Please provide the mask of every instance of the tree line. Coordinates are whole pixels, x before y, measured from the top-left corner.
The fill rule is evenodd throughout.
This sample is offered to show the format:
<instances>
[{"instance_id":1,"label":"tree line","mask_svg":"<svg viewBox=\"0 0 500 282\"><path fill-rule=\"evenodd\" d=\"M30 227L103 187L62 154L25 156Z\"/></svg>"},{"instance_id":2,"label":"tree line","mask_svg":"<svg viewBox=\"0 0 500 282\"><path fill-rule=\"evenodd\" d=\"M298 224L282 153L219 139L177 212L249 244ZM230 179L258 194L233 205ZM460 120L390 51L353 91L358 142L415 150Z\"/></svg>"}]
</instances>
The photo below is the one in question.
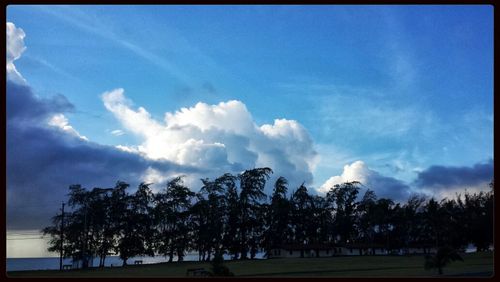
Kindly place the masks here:
<instances>
[{"instance_id":1,"label":"tree line","mask_svg":"<svg viewBox=\"0 0 500 282\"><path fill-rule=\"evenodd\" d=\"M113 188L95 188L88 190L79 185L70 185L68 204L71 210L54 216L51 225L43 229L43 233L51 236L48 250L52 252L62 252L63 257L82 260L84 268L88 266L88 257L99 258L99 266L103 268L107 255L118 254L125 266L130 257L164 255L171 263L176 256L180 262L188 252L197 252L199 261L208 261L221 254L228 254L233 259L254 259L259 251L269 253L272 249L284 246L345 246L359 244L383 246L387 250L407 249L416 246L450 247L461 251L470 243L474 244L478 251L487 250L493 241L493 181L490 191L471 194L467 192L452 199L435 200L412 194L405 203L398 203L388 198L378 198L374 191L368 189L363 196L359 195L362 183L354 181L333 186L325 196L311 194L303 183L288 195L288 183L285 177L279 177L274 184L273 194L269 197L264 193L264 188L273 171L267 167L247 170L237 175L227 173L215 179L201 179L202 186L198 193L193 192L184 184L182 176L171 179L161 191L154 193L148 183L141 183L135 192L129 193L129 183L118 181Z\"/></svg>"}]
</instances>

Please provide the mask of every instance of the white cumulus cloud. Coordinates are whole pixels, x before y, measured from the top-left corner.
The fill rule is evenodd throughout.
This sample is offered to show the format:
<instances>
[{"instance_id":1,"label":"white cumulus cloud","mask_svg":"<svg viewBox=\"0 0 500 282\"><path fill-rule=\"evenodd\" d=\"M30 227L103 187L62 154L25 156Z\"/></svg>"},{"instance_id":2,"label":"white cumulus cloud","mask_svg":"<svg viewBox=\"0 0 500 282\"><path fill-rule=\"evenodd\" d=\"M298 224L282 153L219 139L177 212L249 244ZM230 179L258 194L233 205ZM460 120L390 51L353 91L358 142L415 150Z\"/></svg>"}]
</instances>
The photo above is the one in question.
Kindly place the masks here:
<instances>
[{"instance_id":1,"label":"white cumulus cloud","mask_svg":"<svg viewBox=\"0 0 500 282\"><path fill-rule=\"evenodd\" d=\"M65 132L80 138L84 140L88 141L88 138L85 136L83 136L70 125L67 118L62 114L59 113L52 116L48 122L49 125L52 126L56 127L64 131Z\"/></svg>"},{"instance_id":2,"label":"white cumulus cloud","mask_svg":"<svg viewBox=\"0 0 500 282\"><path fill-rule=\"evenodd\" d=\"M148 167L144 173L142 177L142 180L146 183L156 184L157 183L165 183L165 182L170 179L162 172L158 170L151 167ZM156 192L158 191L157 186L152 186L151 188Z\"/></svg>"},{"instance_id":3,"label":"white cumulus cloud","mask_svg":"<svg viewBox=\"0 0 500 282\"><path fill-rule=\"evenodd\" d=\"M322 193L327 193L334 185L347 182L358 181L362 183L367 188L374 191L378 197L387 197L396 200L405 200L410 194L410 187L400 180L390 177L382 175L378 172L369 168L363 161L359 160L349 164L345 165L342 173L343 174L331 177L317 190Z\"/></svg>"},{"instance_id":4,"label":"white cumulus cloud","mask_svg":"<svg viewBox=\"0 0 500 282\"><path fill-rule=\"evenodd\" d=\"M298 185L304 181L308 183L312 183L312 172L318 160L317 154L313 147L313 142L305 128L296 121L283 119L276 119L273 124L266 124L259 126L255 123L251 114L243 102L234 100L211 105L200 102L193 107L183 108L175 112L167 112L163 121L156 121L143 107L133 108L132 102L125 97L123 88L113 90L103 93L102 98L105 106L120 122L124 129L142 138L142 143L135 146L120 146L121 150L135 151L150 159L157 160L167 160L179 164L205 169L214 176L220 173L229 172L236 173L246 169L265 166L271 167L275 172L274 176L281 175L287 177L292 185Z\"/></svg>"},{"instance_id":5,"label":"white cumulus cloud","mask_svg":"<svg viewBox=\"0 0 500 282\"><path fill-rule=\"evenodd\" d=\"M7 40L6 45L6 64L7 78L16 84L19 84L24 86L28 86L26 81L16 68L14 64L14 61L20 58L26 49L24 42L26 35L22 28L16 27L14 23L10 22L6 22L6 29ZM79 134L69 123L67 118L61 113L54 113L48 120L47 124L53 127L56 127L64 132L77 137L88 142L88 138ZM46 105L47 108L55 107L52 102L59 102L62 104L70 105L64 96L58 96Z\"/></svg>"},{"instance_id":6,"label":"white cumulus cloud","mask_svg":"<svg viewBox=\"0 0 500 282\"><path fill-rule=\"evenodd\" d=\"M26 83L25 79L22 76L17 70L14 64L14 61L20 58L22 53L24 52L26 48L24 44L25 33L21 28L17 28L14 23L8 22L6 24L6 63L7 77L17 83Z\"/></svg>"},{"instance_id":7,"label":"white cumulus cloud","mask_svg":"<svg viewBox=\"0 0 500 282\"><path fill-rule=\"evenodd\" d=\"M365 184L368 176L369 176L370 172L364 162L358 160L349 165L349 164L345 165L342 174L337 176L333 176L328 179L318 190L323 193L327 193L334 185L341 184L347 182L358 181Z\"/></svg>"}]
</instances>

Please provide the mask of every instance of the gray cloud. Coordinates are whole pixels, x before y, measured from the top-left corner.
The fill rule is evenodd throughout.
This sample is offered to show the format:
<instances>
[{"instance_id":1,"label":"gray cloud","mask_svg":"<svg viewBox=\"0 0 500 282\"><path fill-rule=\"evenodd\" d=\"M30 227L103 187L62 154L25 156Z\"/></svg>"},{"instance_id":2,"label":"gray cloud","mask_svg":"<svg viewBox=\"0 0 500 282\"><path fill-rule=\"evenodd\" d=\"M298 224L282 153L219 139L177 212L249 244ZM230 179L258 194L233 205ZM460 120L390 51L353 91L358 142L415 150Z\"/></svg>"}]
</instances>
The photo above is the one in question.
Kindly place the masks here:
<instances>
[{"instance_id":1,"label":"gray cloud","mask_svg":"<svg viewBox=\"0 0 500 282\"><path fill-rule=\"evenodd\" d=\"M134 188L141 180L142 174L149 168L165 173L181 173L200 172L200 170L187 166L180 166L167 161L153 161L145 159L139 155L107 146L85 141L75 136L48 126L46 121L54 114L68 111L74 109L73 105L63 96L59 95L49 99L42 99L35 96L29 87L17 84L12 81L7 80L7 147L7 229L39 229L50 223L50 219L57 211L60 206L61 201L65 200L69 184L81 184L85 187L89 188L106 186L111 188L117 180L129 181Z\"/></svg>"},{"instance_id":2,"label":"gray cloud","mask_svg":"<svg viewBox=\"0 0 500 282\"><path fill-rule=\"evenodd\" d=\"M366 186L375 191L377 196L381 198L389 198L398 201L404 201L409 197L410 193L410 187L402 181L395 178L384 176L375 171L367 180Z\"/></svg>"},{"instance_id":3,"label":"gray cloud","mask_svg":"<svg viewBox=\"0 0 500 282\"><path fill-rule=\"evenodd\" d=\"M29 86L18 84L8 79L6 90L7 89L6 103L7 121L12 124L28 123L32 124L35 123L40 124L40 122L46 121L52 114L56 113L74 111L74 106L63 95L59 94L49 99L45 99L37 98L32 92Z\"/></svg>"},{"instance_id":4,"label":"gray cloud","mask_svg":"<svg viewBox=\"0 0 500 282\"><path fill-rule=\"evenodd\" d=\"M478 163L470 167L439 166L432 166L423 171L418 173L417 179L415 181L416 186L421 187L425 187L437 189L445 189L460 186L475 186L483 184L492 180L493 178L493 160L491 159L485 163Z\"/></svg>"}]
</instances>

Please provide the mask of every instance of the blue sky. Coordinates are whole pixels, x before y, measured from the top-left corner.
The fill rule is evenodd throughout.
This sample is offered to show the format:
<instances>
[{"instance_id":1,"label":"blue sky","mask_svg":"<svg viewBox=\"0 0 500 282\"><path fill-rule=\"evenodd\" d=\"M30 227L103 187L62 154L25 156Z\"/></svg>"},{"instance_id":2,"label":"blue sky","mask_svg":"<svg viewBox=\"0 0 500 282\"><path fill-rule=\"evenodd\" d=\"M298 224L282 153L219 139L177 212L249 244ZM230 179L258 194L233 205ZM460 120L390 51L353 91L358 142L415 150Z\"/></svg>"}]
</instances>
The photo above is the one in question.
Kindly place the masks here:
<instances>
[{"instance_id":1,"label":"blue sky","mask_svg":"<svg viewBox=\"0 0 500 282\"><path fill-rule=\"evenodd\" d=\"M55 95L65 97L73 109L50 111L52 124L66 120L65 125L89 140L83 146L121 146L142 157L136 162L158 161L180 166L175 171L137 169L135 182L146 174L158 183L179 172L196 171L195 176L213 176L225 169L232 172L262 164L276 165L275 172L289 176L292 190L305 180L313 192L340 181L358 177L382 195L405 198L410 192L425 192L431 195L463 189L458 179L450 190L441 183L428 183L422 178L438 168L450 169L450 175L466 170L472 175L492 176L493 140L493 7L484 5L444 6L89 6L12 6L7 7L7 21L24 31L26 48L14 64L28 86L33 103L50 103ZM483 187L487 179L479 177L477 182L467 182L467 188ZM244 131L232 126L240 118L249 125ZM176 136L168 125L189 126ZM82 185L90 188L97 183L81 178ZM173 116L168 124L163 120L167 112ZM228 121L216 115L221 112L232 119ZM54 121L53 114L65 114L63 118ZM61 192L70 184L61 180ZM13 183L7 191L14 197ZM101 180L113 179L118 173ZM98 167L106 167L107 159ZM259 129L250 129L253 122ZM8 174L17 173L14 167Z\"/></svg>"}]
</instances>

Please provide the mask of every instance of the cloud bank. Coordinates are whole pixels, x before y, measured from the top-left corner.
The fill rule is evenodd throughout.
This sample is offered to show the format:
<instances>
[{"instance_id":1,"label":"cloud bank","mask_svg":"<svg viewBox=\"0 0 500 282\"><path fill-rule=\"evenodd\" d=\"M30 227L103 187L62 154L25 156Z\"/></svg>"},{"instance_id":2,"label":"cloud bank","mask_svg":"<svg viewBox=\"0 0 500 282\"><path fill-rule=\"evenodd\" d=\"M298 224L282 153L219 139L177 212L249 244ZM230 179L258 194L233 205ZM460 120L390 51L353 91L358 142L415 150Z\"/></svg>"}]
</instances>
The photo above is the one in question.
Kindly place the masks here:
<instances>
[{"instance_id":1,"label":"cloud bank","mask_svg":"<svg viewBox=\"0 0 500 282\"><path fill-rule=\"evenodd\" d=\"M453 197L457 193L463 193L466 188L470 192L476 192L489 189L488 185L493 179L493 160L491 159L484 163L478 163L470 167L444 166L432 166L418 173L417 179L413 182L417 187L431 194L441 197Z\"/></svg>"},{"instance_id":2,"label":"cloud bank","mask_svg":"<svg viewBox=\"0 0 500 282\"><path fill-rule=\"evenodd\" d=\"M491 181L493 177L493 160L490 159L487 163L478 163L471 167L438 166L432 166L419 173L416 182L417 186L422 187L429 187L444 188L452 186L466 185L474 186L481 183Z\"/></svg>"},{"instance_id":3,"label":"cloud bank","mask_svg":"<svg viewBox=\"0 0 500 282\"><path fill-rule=\"evenodd\" d=\"M54 121L53 116L61 117L61 113L73 107L62 95L49 100L37 98L28 86L20 85L8 79L7 84L7 201L7 229L41 228L49 223L49 219L55 214L60 205L61 201L66 200L67 189L70 184L81 184L89 188L105 186L112 187L117 180L129 181L135 185L143 180L143 175L149 171L155 170L167 175L199 172L196 168L185 166L180 166L165 160L147 160L136 154L125 152L114 147L97 144L85 140L74 131L51 125ZM69 126L67 121L64 117L59 123Z\"/></svg>"},{"instance_id":4,"label":"cloud bank","mask_svg":"<svg viewBox=\"0 0 500 282\"><path fill-rule=\"evenodd\" d=\"M303 182L312 183L312 172L318 160L317 154L313 147L313 142L305 128L295 120L276 119L273 124L266 124L259 126L255 123L251 114L241 101L232 100L214 105L210 105L200 102L189 108L183 108L173 113L165 113L163 122L153 119L147 110L142 107L133 108L133 104L124 94L124 90L120 88L102 94L103 103L107 110L111 112L126 130L142 139L142 143L137 146L119 146L120 149L131 152L136 152L146 158L154 160L167 160L182 165L186 165L208 169L210 177L226 172L237 173L249 168L266 166L274 169L274 176L285 176L292 185L298 185Z\"/></svg>"}]
</instances>

